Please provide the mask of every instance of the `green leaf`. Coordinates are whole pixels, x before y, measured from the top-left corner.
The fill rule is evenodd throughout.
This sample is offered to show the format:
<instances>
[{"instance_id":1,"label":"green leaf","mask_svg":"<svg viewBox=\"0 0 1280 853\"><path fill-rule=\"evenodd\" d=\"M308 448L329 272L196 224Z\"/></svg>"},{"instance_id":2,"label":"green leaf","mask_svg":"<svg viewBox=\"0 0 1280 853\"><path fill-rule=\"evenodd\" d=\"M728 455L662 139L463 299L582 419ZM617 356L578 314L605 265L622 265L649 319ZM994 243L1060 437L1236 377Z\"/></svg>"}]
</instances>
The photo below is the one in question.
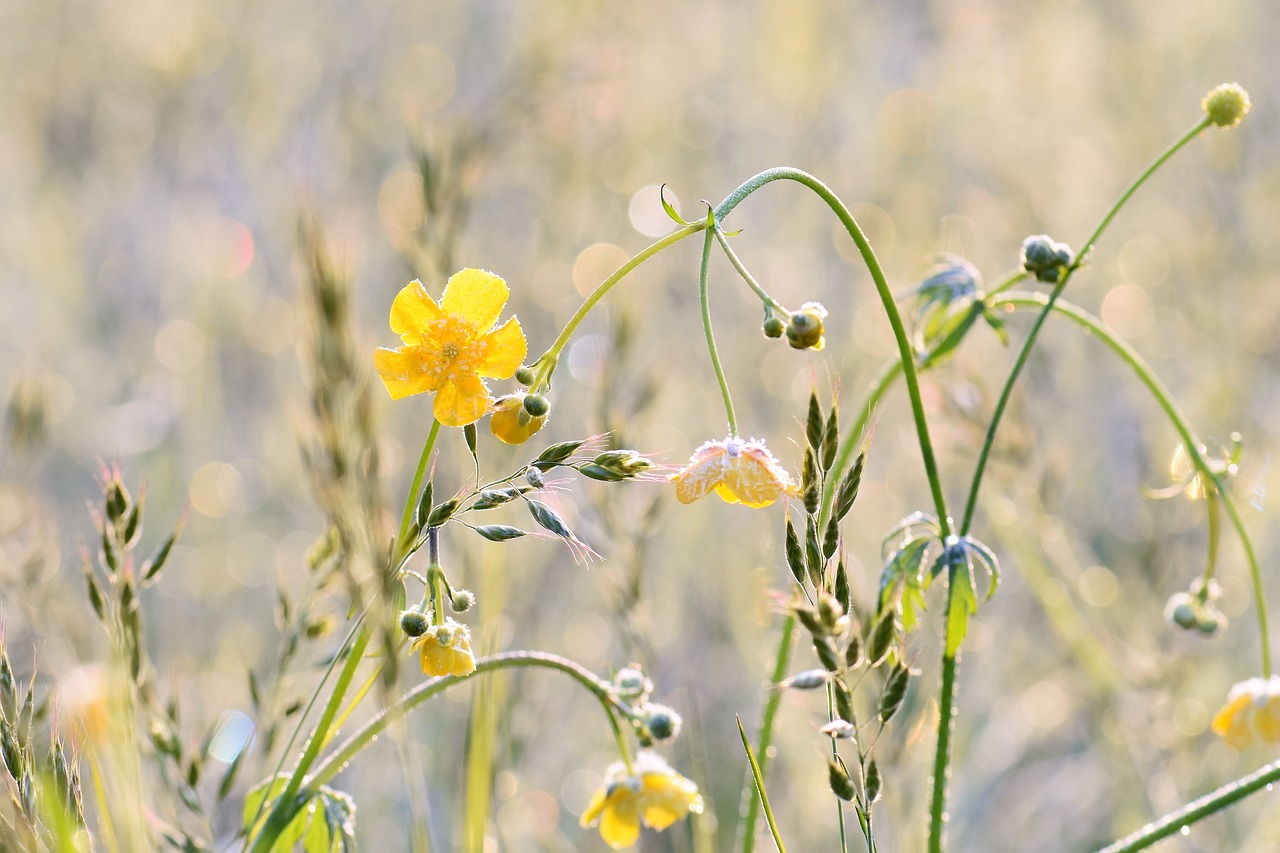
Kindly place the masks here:
<instances>
[{"instance_id":1,"label":"green leaf","mask_svg":"<svg viewBox=\"0 0 1280 853\"><path fill-rule=\"evenodd\" d=\"M772 836L779 853L785 853L785 847L780 836L772 810L769 803L762 773L753 750L748 740L740 718L736 718L741 740L749 762L750 768Z\"/></svg>"},{"instance_id":2,"label":"green leaf","mask_svg":"<svg viewBox=\"0 0 1280 853\"><path fill-rule=\"evenodd\" d=\"M683 227L691 224L683 219L665 197L665 191L666 185L664 182L660 188L660 201L664 211L674 222Z\"/></svg>"}]
</instances>

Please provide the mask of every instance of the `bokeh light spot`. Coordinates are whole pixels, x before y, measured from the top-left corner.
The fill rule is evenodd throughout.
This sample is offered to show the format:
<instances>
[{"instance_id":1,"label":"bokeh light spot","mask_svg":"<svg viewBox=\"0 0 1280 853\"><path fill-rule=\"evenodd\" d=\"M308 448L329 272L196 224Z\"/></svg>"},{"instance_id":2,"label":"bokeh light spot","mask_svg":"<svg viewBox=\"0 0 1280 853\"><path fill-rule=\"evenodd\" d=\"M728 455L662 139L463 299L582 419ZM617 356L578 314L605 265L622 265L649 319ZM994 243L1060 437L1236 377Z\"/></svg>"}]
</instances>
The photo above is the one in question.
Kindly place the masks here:
<instances>
[{"instance_id":1,"label":"bokeh light spot","mask_svg":"<svg viewBox=\"0 0 1280 853\"><path fill-rule=\"evenodd\" d=\"M649 237L660 237L670 232L675 228L675 224L665 211L661 203L663 191L659 185L648 185L637 191L630 200L628 211L630 222L637 231ZM676 212L680 213L679 200L669 187L665 193L666 198Z\"/></svg>"},{"instance_id":2,"label":"bokeh light spot","mask_svg":"<svg viewBox=\"0 0 1280 853\"><path fill-rule=\"evenodd\" d=\"M629 257L626 252L617 246L605 243L597 243L586 248L577 257L573 266L572 277L573 283L578 292L585 297L627 261Z\"/></svg>"},{"instance_id":3,"label":"bokeh light spot","mask_svg":"<svg viewBox=\"0 0 1280 853\"><path fill-rule=\"evenodd\" d=\"M1153 313L1151 299L1144 290L1133 285L1123 284L1112 289L1103 299L1100 313L1104 322L1125 338L1141 336L1151 328L1153 323Z\"/></svg>"}]
</instances>

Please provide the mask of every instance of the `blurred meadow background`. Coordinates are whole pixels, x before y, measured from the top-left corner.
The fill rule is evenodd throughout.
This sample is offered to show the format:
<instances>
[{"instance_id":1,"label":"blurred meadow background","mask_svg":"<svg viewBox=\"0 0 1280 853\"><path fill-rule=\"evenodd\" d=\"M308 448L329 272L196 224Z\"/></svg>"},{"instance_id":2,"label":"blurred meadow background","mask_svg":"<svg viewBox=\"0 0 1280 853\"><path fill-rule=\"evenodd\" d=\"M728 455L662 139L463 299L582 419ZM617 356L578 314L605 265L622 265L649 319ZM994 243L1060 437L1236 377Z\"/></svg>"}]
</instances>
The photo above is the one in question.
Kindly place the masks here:
<instances>
[{"instance_id":1,"label":"blurred meadow background","mask_svg":"<svg viewBox=\"0 0 1280 853\"><path fill-rule=\"evenodd\" d=\"M1278 603L1276 446L1280 419L1280 23L1264 0L947 2L430 2L366 4L177 0L120 3L0 1L0 390L8 400L0 462L0 618L15 667L50 684L106 652L85 597L77 550L92 538L102 459L147 488L146 550L185 515L186 525L162 582L142 597L158 684L179 701L191 742L229 710L249 711L247 669L268 678L278 654L277 587L297 597L308 584L307 552L327 528L315 389L326 374L309 270L320 242L349 295L347 404L364 414L357 465L370 481L370 505L393 529L432 413L425 396L392 405L371 369L373 347L395 345L386 317L394 293L416 276L436 295L450 272L473 265L502 275L536 357L596 283L670 226L657 199L661 183L690 219L762 168L795 165L826 181L855 211L898 293L917 283L940 251L965 255L991 282L1016 266L1023 237L1042 232L1078 246L1126 182L1200 115L1199 98L1214 85L1239 79L1255 105L1239 131L1209 132L1166 166L1115 222L1065 297L1099 314L1152 363L1212 451L1240 431L1246 451L1235 488ZM1161 610L1201 569L1206 548L1203 504L1145 500L1143 489L1168 486L1176 435L1126 368L1076 327L1051 321L1012 400L974 532L999 553L1006 583L973 623L961 670L949 837L955 850L1089 850L1270 759L1262 750L1234 753L1206 730L1229 685L1256 673L1257 629L1238 543L1226 535L1220 577L1230 627L1211 641L1169 627ZM787 574L780 514L707 501L683 508L666 485L635 483L562 492L556 505L603 560L580 566L557 542L529 538L500 545L452 532L443 545L451 578L480 596L472 624L478 651L533 647L565 655L600 673L638 660L686 725L666 755L704 791L706 814L641 841L640 850L715 851L731 846L745 765L733 716L756 725ZM423 777L407 781L384 740L336 780L358 800L357 832L364 850L408 849L407 800L425 788L436 850L521 851L605 850L597 833L576 823L615 748L594 701L553 674L534 671L478 679L415 713L408 747ZM830 212L798 187L777 185L758 192L727 219L740 257L773 294L790 306L817 299L829 309L826 350L802 354L760 336L760 308L722 257L712 258L712 306L743 433L764 437L790 470L800 468L807 393L838 390L844 421L894 345L868 276ZM602 432L671 466L726 428L697 313L697 242L689 240L634 272L584 324L556 378L550 423L526 448L500 447L481 425L485 470L505 471L548 443ZM880 539L899 518L930 505L905 396L898 386L883 405L844 545L860 601L875 595ZM941 644L936 611L910 645L919 676L878 754L887 778L877 818L882 850L922 849ZM949 497L960 502L1012 352L979 327L953 361L923 378ZM835 830L819 727L827 710L818 695L785 697L770 794L792 850L832 850ZM1163 849L1265 851L1280 847L1280 813L1268 792L1202 824ZM492 760L490 813L482 839L462 833L470 701L500 708ZM281 696L304 698L337 637L318 624ZM463 484L472 466L459 432L443 435L436 490ZM237 782L241 793L268 772L275 757L255 754ZM227 839L239 820L236 805L215 816L216 838ZM346 619L339 586L316 611ZM1030 318L1009 317L1015 344Z\"/></svg>"}]
</instances>

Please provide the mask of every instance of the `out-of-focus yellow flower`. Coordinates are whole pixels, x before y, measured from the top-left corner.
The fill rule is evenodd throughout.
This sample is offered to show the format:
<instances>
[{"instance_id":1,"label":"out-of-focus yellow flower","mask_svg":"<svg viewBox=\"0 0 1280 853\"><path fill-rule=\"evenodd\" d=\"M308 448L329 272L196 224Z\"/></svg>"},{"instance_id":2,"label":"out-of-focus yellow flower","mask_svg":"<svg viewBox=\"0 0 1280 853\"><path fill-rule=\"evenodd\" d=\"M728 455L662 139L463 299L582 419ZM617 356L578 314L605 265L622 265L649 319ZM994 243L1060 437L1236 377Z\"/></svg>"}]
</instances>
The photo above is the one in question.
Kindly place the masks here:
<instances>
[{"instance_id":1,"label":"out-of-focus yellow flower","mask_svg":"<svg viewBox=\"0 0 1280 853\"><path fill-rule=\"evenodd\" d=\"M703 497L713 490L728 503L740 503L753 508L766 506L785 496L799 495L799 488L760 439L745 440L731 435L723 441L708 441L696 449L687 465L671 477L677 487L677 498L683 503L690 503Z\"/></svg>"},{"instance_id":2,"label":"out-of-focus yellow flower","mask_svg":"<svg viewBox=\"0 0 1280 853\"><path fill-rule=\"evenodd\" d=\"M411 648L418 653L423 674L429 676L467 676L476 670L475 660L470 646L468 628L450 619L446 619L444 623L435 627L415 640Z\"/></svg>"},{"instance_id":3,"label":"out-of-focus yellow flower","mask_svg":"<svg viewBox=\"0 0 1280 853\"><path fill-rule=\"evenodd\" d=\"M639 753L633 763L634 774L628 773L624 763L617 762L607 770L603 787L595 793L579 822L584 829L599 824L602 839L614 850L631 846L639 838L641 823L660 831L691 813L702 813L703 802L695 783L677 773L657 754L648 751Z\"/></svg>"},{"instance_id":4,"label":"out-of-focus yellow flower","mask_svg":"<svg viewBox=\"0 0 1280 853\"><path fill-rule=\"evenodd\" d=\"M523 444L546 423L548 415L535 416L529 413L525 405L526 393L518 393L501 397L494 403L490 424L491 432L504 443L514 445Z\"/></svg>"},{"instance_id":5,"label":"out-of-focus yellow flower","mask_svg":"<svg viewBox=\"0 0 1280 853\"><path fill-rule=\"evenodd\" d=\"M1280 676L1273 676L1268 679L1252 678L1234 685L1228 695L1227 703L1214 716L1210 727L1230 746L1236 749L1243 749L1259 738L1269 744L1280 743Z\"/></svg>"},{"instance_id":6,"label":"out-of-focus yellow flower","mask_svg":"<svg viewBox=\"0 0 1280 853\"><path fill-rule=\"evenodd\" d=\"M424 392L436 392L433 406L436 419L445 426L464 426L475 422L486 412L492 402L483 378L509 378L525 359L526 339L515 316L494 328L511 291L500 277L483 270L465 269L451 276L438 305L418 279L405 286L394 299L390 314L390 327L405 343L396 349L378 348L375 353L375 367L393 400Z\"/></svg>"}]
</instances>

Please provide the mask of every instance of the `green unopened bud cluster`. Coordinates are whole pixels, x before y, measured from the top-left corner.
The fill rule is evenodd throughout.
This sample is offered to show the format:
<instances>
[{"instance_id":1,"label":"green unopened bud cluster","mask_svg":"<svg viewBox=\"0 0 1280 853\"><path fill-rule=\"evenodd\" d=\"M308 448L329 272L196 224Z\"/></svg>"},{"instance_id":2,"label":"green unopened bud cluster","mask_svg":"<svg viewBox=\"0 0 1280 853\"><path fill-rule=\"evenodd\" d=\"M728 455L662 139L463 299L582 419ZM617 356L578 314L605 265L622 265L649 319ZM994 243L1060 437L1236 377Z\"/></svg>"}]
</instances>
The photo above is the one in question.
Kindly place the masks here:
<instances>
[{"instance_id":1,"label":"green unopened bud cluster","mask_svg":"<svg viewBox=\"0 0 1280 853\"><path fill-rule=\"evenodd\" d=\"M1023 242L1021 254L1021 264L1024 270L1035 276L1038 281L1050 284L1056 284L1062 280L1072 260L1072 250L1066 244L1060 243L1045 235L1030 236Z\"/></svg>"},{"instance_id":2,"label":"green unopened bud cluster","mask_svg":"<svg viewBox=\"0 0 1280 853\"><path fill-rule=\"evenodd\" d=\"M1188 591L1176 593L1168 600L1164 613L1166 619L1171 623L1187 631L1195 631L1205 636L1213 636L1228 624L1228 619L1217 607L1215 603L1220 594L1220 587L1212 580L1197 579Z\"/></svg>"}]
</instances>

